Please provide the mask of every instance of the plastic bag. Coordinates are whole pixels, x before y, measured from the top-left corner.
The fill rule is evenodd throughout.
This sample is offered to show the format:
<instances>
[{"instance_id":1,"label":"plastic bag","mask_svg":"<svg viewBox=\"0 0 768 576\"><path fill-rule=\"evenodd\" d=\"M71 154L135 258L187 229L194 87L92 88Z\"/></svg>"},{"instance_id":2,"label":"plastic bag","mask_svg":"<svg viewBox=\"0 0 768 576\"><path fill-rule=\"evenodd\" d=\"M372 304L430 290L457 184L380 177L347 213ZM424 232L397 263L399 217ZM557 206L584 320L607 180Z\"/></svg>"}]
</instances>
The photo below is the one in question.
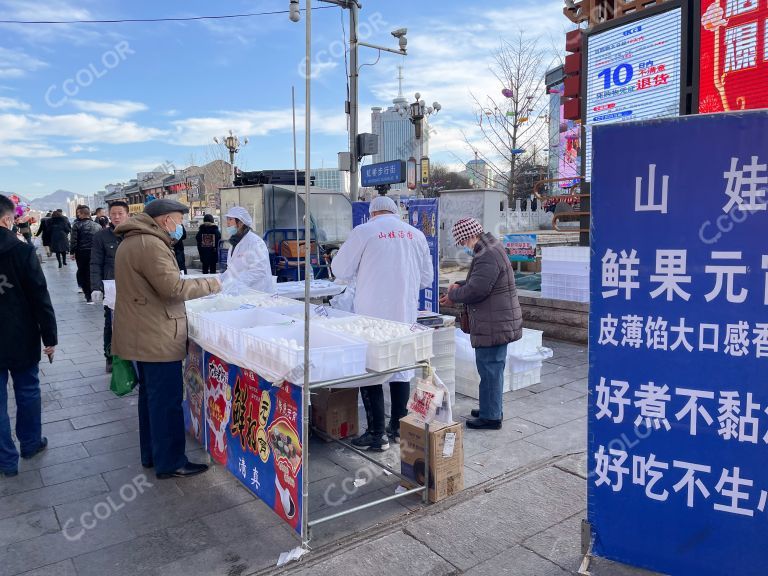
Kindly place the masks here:
<instances>
[{"instance_id":1,"label":"plastic bag","mask_svg":"<svg viewBox=\"0 0 768 576\"><path fill-rule=\"evenodd\" d=\"M349 312L354 312L354 299L356 287L356 279L352 279L347 286L346 290L340 294L330 299L330 303L331 307L337 310Z\"/></svg>"},{"instance_id":2,"label":"plastic bag","mask_svg":"<svg viewBox=\"0 0 768 576\"><path fill-rule=\"evenodd\" d=\"M112 372L110 386L110 390L119 397L124 396L132 392L138 382L138 380L132 363L113 355L112 364Z\"/></svg>"},{"instance_id":3,"label":"plastic bag","mask_svg":"<svg viewBox=\"0 0 768 576\"><path fill-rule=\"evenodd\" d=\"M428 423L434 420L438 410L443 404L444 396L446 392L445 386L436 385L432 377L427 379L415 378L412 382L412 392L407 407L410 414L412 414L422 421Z\"/></svg>"}]
</instances>

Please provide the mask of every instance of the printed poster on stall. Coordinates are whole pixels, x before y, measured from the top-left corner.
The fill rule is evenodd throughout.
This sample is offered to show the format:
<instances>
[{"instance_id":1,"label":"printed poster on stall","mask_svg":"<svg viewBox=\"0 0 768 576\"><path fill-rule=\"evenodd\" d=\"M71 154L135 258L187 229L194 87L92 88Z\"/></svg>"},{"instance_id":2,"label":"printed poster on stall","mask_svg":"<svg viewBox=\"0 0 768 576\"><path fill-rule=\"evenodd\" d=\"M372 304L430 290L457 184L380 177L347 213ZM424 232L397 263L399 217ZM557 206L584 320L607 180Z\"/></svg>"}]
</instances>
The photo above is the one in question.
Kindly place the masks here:
<instances>
[{"instance_id":1,"label":"printed poster on stall","mask_svg":"<svg viewBox=\"0 0 768 576\"><path fill-rule=\"evenodd\" d=\"M434 276L432 287L420 291L419 306L420 310L438 313L439 307L439 199L435 198L427 199L413 199L408 202L408 223L423 232L426 238L432 260Z\"/></svg>"},{"instance_id":2,"label":"printed poster on stall","mask_svg":"<svg viewBox=\"0 0 768 576\"><path fill-rule=\"evenodd\" d=\"M505 250L511 262L536 262L537 234L509 234L504 236L503 241Z\"/></svg>"},{"instance_id":3,"label":"printed poster on stall","mask_svg":"<svg viewBox=\"0 0 768 576\"><path fill-rule=\"evenodd\" d=\"M188 432L204 445L216 463L227 468L244 486L268 505L296 531L300 532L302 484L301 388L286 382L279 386L274 386L254 373L229 364L192 343L185 366L185 420Z\"/></svg>"},{"instance_id":4,"label":"printed poster on stall","mask_svg":"<svg viewBox=\"0 0 768 576\"><path fill-rule=\"evenodd\" d=\"M768 107L768 3L764 0L701 0L700 29L699 86L699 113L709 113L764 108Z\"/></svg>"},{"instance_id":5,"label":"printed poster on stall","mask_svg":"<svg viewBox=\"0 0 768 576\"><path fill-rule=\"evenodd\" d=\"M768 385L768 244L763 240L768 223L768 111L697 116L595 128L592 239L590 330L588 514L597 555L666 574L763 576L766 572L768 521ZM626 154L625 142L633 142L633 154Z\"/></svg>"}]
</instances>

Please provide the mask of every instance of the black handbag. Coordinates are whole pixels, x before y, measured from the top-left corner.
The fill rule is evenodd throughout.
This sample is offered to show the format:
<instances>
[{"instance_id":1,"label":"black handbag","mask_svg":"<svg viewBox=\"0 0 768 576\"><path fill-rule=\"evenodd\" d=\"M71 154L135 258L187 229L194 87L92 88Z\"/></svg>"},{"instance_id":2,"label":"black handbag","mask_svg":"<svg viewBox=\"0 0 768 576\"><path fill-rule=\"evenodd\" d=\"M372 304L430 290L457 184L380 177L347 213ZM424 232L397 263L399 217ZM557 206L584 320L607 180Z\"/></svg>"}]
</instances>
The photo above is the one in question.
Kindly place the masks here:
<instances>
[{"instance_id":1,"label":"black handbag","mask_svg":"<svg viewBox=\"0 0 768 576\"><path fill-rule=\"evenodd\" d=\"M460 315L460 328L465 334L470 334L470 321L468 308L465 304L462 308Z\"/></svg>"}]
</instances>

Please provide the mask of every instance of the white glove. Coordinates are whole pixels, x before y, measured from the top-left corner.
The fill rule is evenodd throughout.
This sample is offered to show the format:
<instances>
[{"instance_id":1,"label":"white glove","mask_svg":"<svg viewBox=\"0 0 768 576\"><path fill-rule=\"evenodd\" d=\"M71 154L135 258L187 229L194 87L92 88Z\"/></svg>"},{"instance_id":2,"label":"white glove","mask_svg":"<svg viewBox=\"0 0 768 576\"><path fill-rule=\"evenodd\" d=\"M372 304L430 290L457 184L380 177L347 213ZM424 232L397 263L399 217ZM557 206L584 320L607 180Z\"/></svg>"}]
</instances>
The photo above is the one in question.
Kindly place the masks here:
<instances>
[{"instance_id":1,"label":"white glove","mask_svg":"<svg viewBox=\"0 0 768 576\"><path fill-rule=\"evenodd\" d=\"M91 299L94 303L99 304L103 302L103 293L100 291L93 291L91 294Z\"/></svg>"}]
</instances>

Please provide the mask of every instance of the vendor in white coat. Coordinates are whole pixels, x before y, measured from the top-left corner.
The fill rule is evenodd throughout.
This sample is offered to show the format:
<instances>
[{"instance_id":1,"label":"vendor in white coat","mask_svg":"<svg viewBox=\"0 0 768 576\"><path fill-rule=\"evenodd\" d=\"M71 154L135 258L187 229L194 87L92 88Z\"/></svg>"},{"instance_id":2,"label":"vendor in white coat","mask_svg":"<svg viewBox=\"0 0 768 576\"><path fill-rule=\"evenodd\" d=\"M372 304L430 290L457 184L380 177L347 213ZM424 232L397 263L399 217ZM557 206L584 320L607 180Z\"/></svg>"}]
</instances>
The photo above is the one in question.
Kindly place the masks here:
<instances>
[{"instance_id":1,"label":"vendor in white coat","mask_svg":"<svg viewBox=\"0 0 768 576\"><path fill-rule=\"evenodd\" d=\"M366 223L355 228L332 261L332 271L337 278L343 281L356 280L354 313L412 324L416 322L419 302L419 291L432 285L434 275L432 260L424 234L401 219L397 205L390 197L380 196L372 201L369 209L372 218ZM389 437L396 441L399 437L400 418L406 415L410 388L409 382L394 382L390 383L392 410L390 423L385 432L385 419L383 390L381 385L360 388L367 415L368 429L364 435L351 442L357 447L374 451L383 451L389 448Z\"/></svg>"},{"instance_id":2,"label":"vendor in white coat","mask_svg":"<svg viewBox=\"0 0 768 576\"><path fill-rule=\"evenodd\" d=\"M269 254L266 244L260 236L251 230L253 223L251 216L245 208L236 206L230 209L226 214L227 231L230 236L229 240L232 245L228 254L227 269L222 278L223 287L225 292L236 292L244 287L270 294L274 292L274 286Z\"/></svg>"}]
</instances>

